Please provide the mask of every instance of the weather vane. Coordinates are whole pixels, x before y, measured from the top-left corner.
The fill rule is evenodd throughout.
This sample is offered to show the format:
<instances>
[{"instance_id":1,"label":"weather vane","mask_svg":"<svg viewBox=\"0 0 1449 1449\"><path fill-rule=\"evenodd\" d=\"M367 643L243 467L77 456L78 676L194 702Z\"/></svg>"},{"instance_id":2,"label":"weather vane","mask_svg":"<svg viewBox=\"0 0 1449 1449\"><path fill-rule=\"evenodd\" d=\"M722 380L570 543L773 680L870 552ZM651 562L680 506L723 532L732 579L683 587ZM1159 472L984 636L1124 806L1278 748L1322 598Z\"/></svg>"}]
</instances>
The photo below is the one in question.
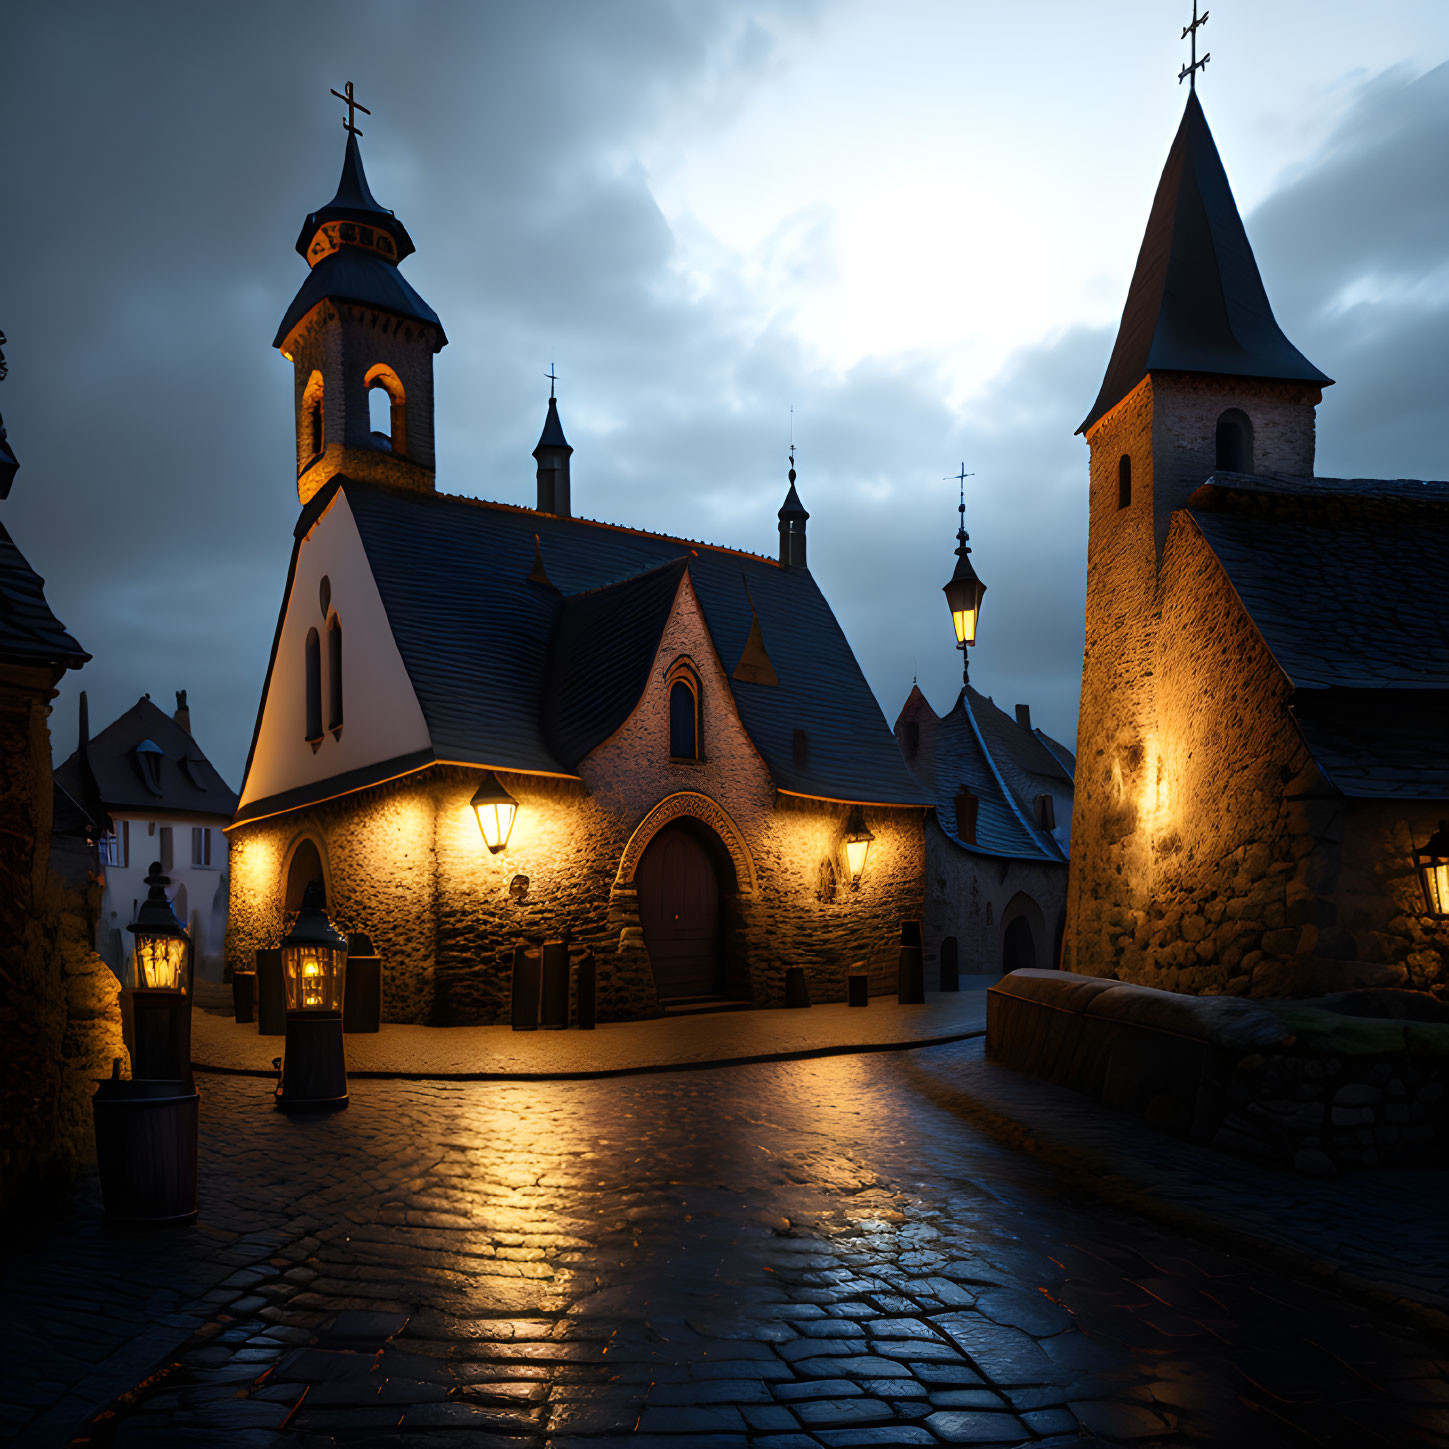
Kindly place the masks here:
<instances>
[{"instance_id":1,"label":"weather vane","mask_svg":"<svg viewBox=\"0 0 1449 1449\"><path fill-rule=\"evenodd\" d=\"M967 537L964 526L964 480L968 477L974 476L974 472L967 472L962 461L958 475L946 475L945 481L958 481L959 489L959 498L958 513L960 517L958 536L963 539Z\"/></svg>"},{"instance_id":2,"label":"weather vane","mask_svg":"<svg viewBox=\"0 0 1449 1449\"><path fill-rule=\"evenodd\" d=\"M793 420L794 408L792 403L790 407L790 429L789 462L790 466L789 481L793 484L796 478L795 467L795 445L793 439Z\"/></svg>"},{"instance_id":3,"label":"weather vane","mask_svg":"<svg viewBox=\"0 0 1449 1449\"><path fill-rule=\"evenodd\" d=\"M345 129L350 133L359 136L363 134L354 124L356 111L360 111L367 116L371 114L369 109L355 101L353 83L349 80L345 85L345 93L332 89L331 94L339 99L344 101L348 107L348 117L344 124Z\"/></svg>"},{"instance_id":4,"label":"weather vane","mask_svg":"<svg viewBox=\"0 0 1449 1449\"><path fill-rule=\"evenodd\" d=\"M1196 72L1205 68L1211 57L1206 51L1200 61L1196 54L1197 29L1208 21L1210 12L1205 10L1199 18L1197 11L1197 0L1193 0L1193 19L1191 24L1183 29L1181 38L1190 39L1191 47L1191 63L1181 69L1178 77L1179 83L1185 78L1189 79L1190 89L1195 91Z\"/></svg>"},{"instance_id":5,"label":"weather vane","mask_svg":"<svg viewBox=\"0 0 1449 1449\"><path fill-rule=\"evenodd\" d=\"M555 386L557 379L556 368L556 364L551 363L550 373L544 375L549 379L551 384L550 395L551 400L555 397Z\"/></svg>"}]
</instances>

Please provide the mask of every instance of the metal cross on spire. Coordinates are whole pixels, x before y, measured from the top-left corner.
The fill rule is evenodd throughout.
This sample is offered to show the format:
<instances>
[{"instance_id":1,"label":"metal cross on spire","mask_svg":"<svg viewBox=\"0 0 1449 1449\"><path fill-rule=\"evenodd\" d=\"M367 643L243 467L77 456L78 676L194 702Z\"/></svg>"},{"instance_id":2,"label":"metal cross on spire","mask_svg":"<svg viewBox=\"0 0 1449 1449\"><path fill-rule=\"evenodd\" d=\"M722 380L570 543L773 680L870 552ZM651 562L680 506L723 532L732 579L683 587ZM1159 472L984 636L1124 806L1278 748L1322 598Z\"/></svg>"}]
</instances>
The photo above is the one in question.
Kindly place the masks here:
<instances>
[{"instance_id":1,"label":"metal cross on spire","mask_svg":"<svg viewBox=\"0 0 1449 1449\"><path fill-rule=\"evenodd\" d=\"M958 481L959 489L959 499L958 512L960 519L958 530L958 538L964 540L968 537L964 525L964 480L969 477L974 476L974 472L967 472L962 461L958 475L946 475L945 481Z\"/></svg>"},{"instance_id":2,"label":"metal cross on spire","mask_svg":"<svg viewBox=\"0 0 1449 1449\"><path fill-rule=\"evenodd\" d=\"M1199 18L1197 11L1197 0L1193 0L1193 19L1191 24L1183 29L1181 38L1190 39L1191 49L1191 63L1181 69L1178 77L1179 83L1185 78L1189 79L1190 89L1195 91L1196 72L1205 68L1211 57L1206 51L1200 61L1196 56L1196 43L1198 28L1208 22L1210 12L1205 10Z\"/></svg>"},{"instance_id":3,"label":"metal cross on spire","mask_svg":"<svg viewBox=\"0 0 1449 1449\"><path fill-rule=\"evenodd\" d=\"M344 101L348 107L348 116L343 126L349 133L360 136L364 134L354 124L356 111L360 111L367 116L371 114L369 109L354 100L354 84L350 80L345 83L345 93L332 89L331 94L339 99Z\"/></svg>"},{"instance_id":4,"label":"metal cross on spire","mask_svg":"<svg viewBox=\"0 0 1449 1449\"><path fill-rule=\"evenodd\" d=\"M557 379L556 368L556 364L551 363L550 373L544 375L549 379L551 384L550 395L551 400L555 397L555 386Z\"/></svg>"}]
</instances>

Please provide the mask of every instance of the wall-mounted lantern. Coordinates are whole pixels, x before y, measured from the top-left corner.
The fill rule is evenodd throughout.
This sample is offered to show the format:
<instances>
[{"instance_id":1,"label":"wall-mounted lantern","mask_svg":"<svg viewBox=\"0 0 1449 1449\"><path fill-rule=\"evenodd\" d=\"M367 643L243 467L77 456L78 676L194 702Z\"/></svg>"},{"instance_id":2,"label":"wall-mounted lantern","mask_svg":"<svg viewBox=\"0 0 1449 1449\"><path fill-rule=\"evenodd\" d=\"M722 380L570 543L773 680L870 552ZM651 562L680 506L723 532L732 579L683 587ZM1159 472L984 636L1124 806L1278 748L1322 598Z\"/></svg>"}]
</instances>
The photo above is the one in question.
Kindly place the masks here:
<instances>
[{"instance_id":1,"label":"wall-mounted lantern","mask_svg":"<svg viewBox=\"0 0 1449 1449\"><path fill-rule=\"evenodd\" d=\"M1415 851L1415 864L1418 872L1428 914L1437 917L1449 917L1449 821L1440 821L1438 831L1431 837L1423 848Z\"/></svg>"},{"instance_id":2,"label":"wall-mounted lantern","mask_svg":"<svg viewBox=\"0 0 1449 1449\"><path fill-rule=\"evenodd\" d=\"M844 843L847 866L850 872L852 889L858 888L874 836L866 826L861 806L857 804L852 807L845 826Z\"/></svg>"},{"instance_id":3,"label":"wall-mounted lantern","mask_svg":"<svg viewBox=\"0 0 1449 1449\"><path fill-rule=\"evenodd\" d=\"M986 586L976 574L969 560L969 537L964 526L964 479L966 475L963 469L961 502L958 509L960 520L958 529L957 564L951 579L943 587L952 617L957 643L963 654L963 682L969 677L969 659L967 650L975 644L979 614Z\"/></svg>"},{"instance_id":4,"label":"wall-mounted lantern","mask_svg":"<svg viewBox=\"0 0 1449 1449\"><path fill-rule=\"evenodd\" d=\"M151 889L128 930L135 936L134 950L135 966L134 987L144 990L186 991L189 986L188 964L190 945L189 934L177 919L166 893L170 878L163 874L160 862L153 862L144 883Z\"/></svg>"},{"instance_id":5,"label":"wall-mounted lantern","mask_svg":"<svg viewBox=\"0 0 1449 1449\"><path fill-rule=\"evenodd\" d=\"M517 802L504 788L492 771L486 771L470 802L475 812L483 838L491 853L497 854L506 848L517 811Z\"/></svg>"},{"instance_id":6,"label":"wall-mounted lantern","mask_svg":"<svg viewBox=\"0 0 1449 1449\"><path fill-rule=\"evenodd\" d=\"M281 943L284 976L288 1011L341 1011L348 941L331 923L325 911L323 887L314 880L307 886L302 906L291 930Z\"/></svg>"}]
</instances>

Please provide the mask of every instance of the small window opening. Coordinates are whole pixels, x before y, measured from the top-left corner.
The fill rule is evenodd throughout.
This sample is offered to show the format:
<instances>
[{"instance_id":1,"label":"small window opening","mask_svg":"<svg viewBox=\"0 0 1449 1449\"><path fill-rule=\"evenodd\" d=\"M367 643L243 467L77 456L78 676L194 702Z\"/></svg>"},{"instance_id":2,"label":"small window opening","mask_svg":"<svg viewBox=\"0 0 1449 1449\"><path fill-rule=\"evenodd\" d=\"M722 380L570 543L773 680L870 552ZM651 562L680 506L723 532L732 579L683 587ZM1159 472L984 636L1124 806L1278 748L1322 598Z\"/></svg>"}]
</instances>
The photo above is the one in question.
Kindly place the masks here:
<instances>
[{"instance_id":1,"label":"small window opening","mask_svg":"<svg viewBox=\"0 0 1449 1449\"><path fill-rule=\"evenodd\" d=\"M369 425L374 446L401 455L406 455L406 394L400 379L391 367L380 363L372 366L364 377L369 399Z\"/></svg>"},{"instance_id":2,"label":"small window opening","mask_svg":"<svg viewBox=\"0 0 1449 1449\"><path fill-rule=\"evenodd\" d=\"M305 643L305 739L316 749L320 744L323 736L322 719L321 651L318 631L314 628L308 631Z\"/></svg>"},{"instance_id":3,"label":"small window opening","mask_svg":"<svg viewBox=\"0 0 1449 1449\"><path fill-rule=\"evenodd\" d=\"M159 851L160 861L163 872L169 873L174 868L173 837L173 828L169 826L161 826L159 833Z\"/></svg>"},{"instance_id":4,"label":"small window opening","mask_svg":"<svg viewBox=\"0 0 1449 1449\"><path fill-rule=\"evenodd\" d=\"M1131 455L1123 454L1119 461L1118 474L1118 510L1125 509L1131 505L1132 496Z\"/></svg>"},{"instance_id":5,"label":"small window opening","mask_svg":"<svg viewBox=\"0 0 1449 1449\"><path fill-rule=\"evenodd\" d=\"M301 414L300 466L306 467L325 451L324 404L324 386L321 372L314 370L311 374L303 394Z\"/></svg>"},{"instance_id":6,"label":"small window opening","mask_svg":"<svg viewBox=\"0 0 1449 1449\"><path fill-rule=\"evenodd\" d=\"M211 867L211 829L203 827L192 827L192 858L191 862L193 866L207 868Z\"/></svg>"},{"instance_id":7,"label":"small window opening","mask_svg":"<svg viewBox=\"0 0 1449 1449\"><path fill-rule=\"evenodd\" d=\"M338 616L333 614L328 626L329 729L335 736L341 733L343 719L342 632Z\"/></svg>"},{"instance_id":8,"label":"small window opening","mask_svg":"<svg viewBox=\"0 0 1449 1449\"><path fill-rule=\"evenodd\" d=\"M698 732L697 697L692 685L680 677L671 685L669 696L670 734L670 756L676 759L698 759Z\"/></svg>"},{"instance_id":9,"label":"small window opening","mask_svg":"<svg viewBox=\"0 0 1449 1449\"><path fill-rule=\"evenodd\" d=\"M956 836L964 844L972 845L976 843L979 800L967 787L962 786L955 797Z\"/></svg>"},{"instance_id":10,"label":"small window opening","mask_svg":"<svg viewBox=\"0 0 1449 1449\"><path fill-rule=\"evenodd\" d=\"M1034 802L1034 810L1036 821L1045 830L1050 831L1055 829L1055 820L1054 797L1047 792L1036 796Z\"/></svg>"},{"instance_id":11,"label":"small window opening","mask_svg":"<svg viewBox=\"0 0 1449 1449\"><path fill-rule=\"evenodd\" d=\"M1253 427L1248 415L1239 408L1227 409L1219 418L1216 427L1216 469L1222 472L1253 473Z\"/></svg>"},{"instance_id":12,"label":"small window opening","mask_svg":"<svg viewBox=\"0 0 1449 1449\"><path fill-rule=\"evenodd\" d=\"M375 384L369 388L369 421L375 446L391 451L391 401L384 390Z\"/></svg>"}]
</instances>

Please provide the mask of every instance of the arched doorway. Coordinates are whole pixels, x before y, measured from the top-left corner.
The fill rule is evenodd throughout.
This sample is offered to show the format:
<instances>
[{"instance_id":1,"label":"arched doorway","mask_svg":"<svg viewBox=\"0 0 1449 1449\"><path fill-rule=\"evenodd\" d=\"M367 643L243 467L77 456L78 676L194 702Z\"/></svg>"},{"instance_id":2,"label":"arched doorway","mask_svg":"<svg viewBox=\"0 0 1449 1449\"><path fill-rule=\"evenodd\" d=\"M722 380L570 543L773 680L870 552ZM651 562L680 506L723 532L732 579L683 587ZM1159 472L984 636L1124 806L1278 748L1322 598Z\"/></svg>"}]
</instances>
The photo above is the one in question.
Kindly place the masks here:
<instances>
[{"instance_id":1,"label":"arched doorway","mask_svg":"<svg viewBox=\"0 0 1449 1449\"><path fill-rule=\"evenodd\" d=\"M325 884L325 875L318 847L312 839L304 838L298 844L288 864L284 891L283 906L285 917L289 920L301 909L307 886L314 881Z\"/></svg>"},{"instance_id":2,"label":"arched doorway","mask_svg":"<svg viewBox=\"0 0 1449 1449\"><path fill-rule=\"evenodd\" d=\"M721 941L721 879L714 855L697 831L681 821L665 826L654 835L640 859L635 876L640 918L658 992L662 1002L721 995L723 981Z\"/></svg>"},{"instance_id":3,"label":"arched doorway","mask_svg":"<svg viewBox=\"0 0 1449 1449\"><path fill-rule=\"evenodd\" d=\"M1025 916L1018 916L1008 924L1003 937L1003 970L1007 973L1020 969L1036 968L1037 962L1037 949L1030 923Z\"/></svg>"}]
</instances>

